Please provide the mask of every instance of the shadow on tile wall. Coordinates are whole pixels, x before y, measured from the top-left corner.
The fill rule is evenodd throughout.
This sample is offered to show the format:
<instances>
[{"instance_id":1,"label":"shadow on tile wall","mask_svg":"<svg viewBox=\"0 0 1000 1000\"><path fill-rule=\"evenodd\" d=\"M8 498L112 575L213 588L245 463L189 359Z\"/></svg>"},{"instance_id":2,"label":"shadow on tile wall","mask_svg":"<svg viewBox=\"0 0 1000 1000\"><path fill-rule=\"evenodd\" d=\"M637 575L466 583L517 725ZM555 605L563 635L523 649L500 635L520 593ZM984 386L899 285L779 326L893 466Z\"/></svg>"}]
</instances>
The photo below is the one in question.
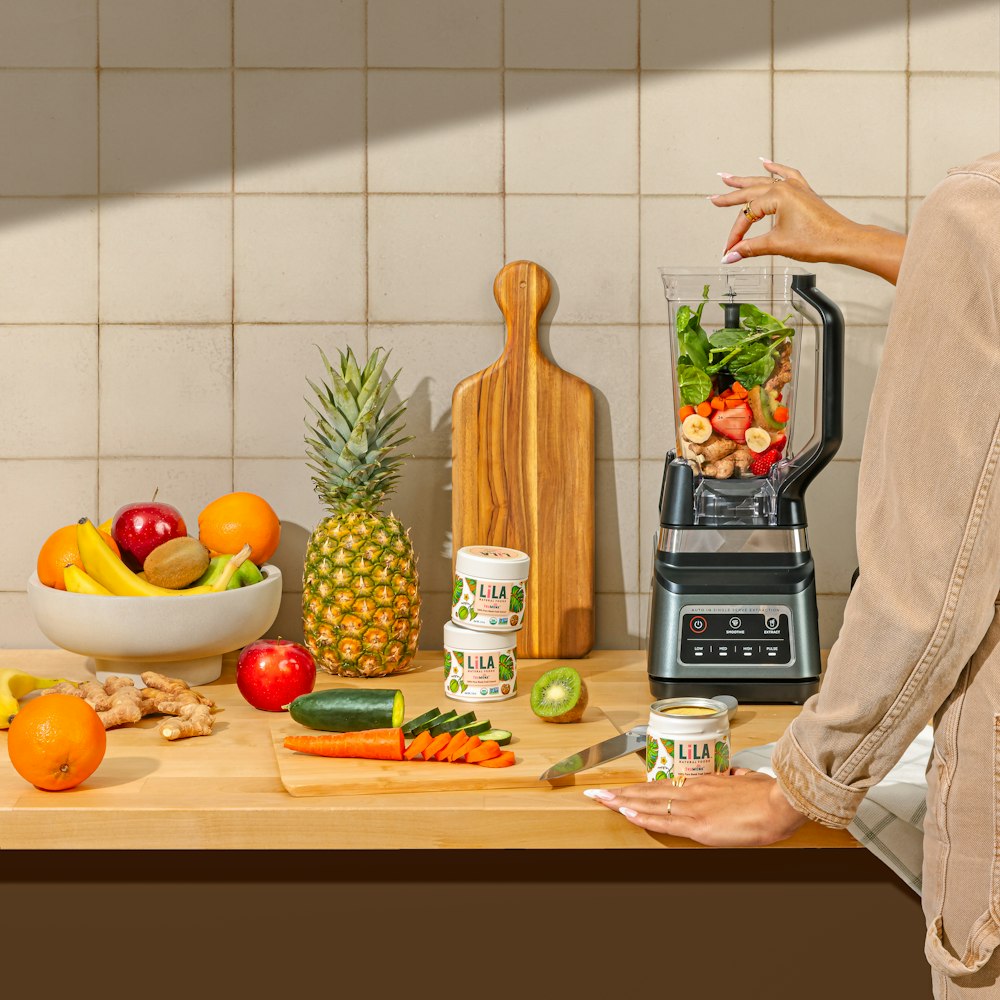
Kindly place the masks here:
<instances>
[{"instance_id":1,"label":"shadow on tile wall","mask_svg":"<svg viewBox=\"0 0 1000 1000\"><path fill-rule=\"evenodd\" d=\"M762 0L282 0L0 0L0 520L20 527L0 556L0 644L43 645L27 608L24 586L44 537L87 512L100 517L157 486L193 520L204 503L233 488L269 497L286 524L279 558L288 592L278 626L293 634L305 540L322 513L303 460L304 377L319 375L316 349L389 347L403 372L398 388L408 398L412 457L391 507L414 530L431 645L447 613L450 547L450 397L455 383L499 356L504 334L490 288L503 261L528 256L549 269L557 286L541 332L549 356L593 385L597 410L598 646L639 646L659 470L671 430L665 314L656 267L716 261L730 221L704 201L720 170L756 171L758 153L793 159L844 214L902 230L945 166L1000 146L999 23L995 0L844 0L836 5ZM850 328L849 436L814 506L830 516L812 532L819 552L846 553L853 531L856 466L892 290L869 276L823 265L819 279L846 312ZM824 599L826 635L836 634L846 590L836 561Z\"/></svg>"}]
</instances>

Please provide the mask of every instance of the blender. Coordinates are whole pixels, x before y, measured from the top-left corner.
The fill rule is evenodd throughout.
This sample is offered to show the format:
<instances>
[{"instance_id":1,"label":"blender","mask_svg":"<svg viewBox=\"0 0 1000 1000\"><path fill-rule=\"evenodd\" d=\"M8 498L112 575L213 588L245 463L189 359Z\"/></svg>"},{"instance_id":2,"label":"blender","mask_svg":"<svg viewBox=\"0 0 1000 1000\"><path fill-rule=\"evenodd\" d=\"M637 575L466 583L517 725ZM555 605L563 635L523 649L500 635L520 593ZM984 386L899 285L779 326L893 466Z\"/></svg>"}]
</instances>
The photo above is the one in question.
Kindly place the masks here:
<instances>
[{"instance_id":1,"label":"blender","mask_svg":"<svg viewBox=\"0 0 1000 1000\"><path fill-rule=\"evenodd\" d=\"M658 698L730 694L745 702L801 703L818 690L821 666L814 563L808 544L804 490L836 454L842 439L844 327L841 310L816 287L815 275L798 268L747 267L738 269L686 270L661 269L668 310L677 447L667 453L660 495L660 524L655 536L648 639L648 669L651 692ZM815 370L811 391L801 392L798 377L806 359Z\"/></svg>"}]
</instances>

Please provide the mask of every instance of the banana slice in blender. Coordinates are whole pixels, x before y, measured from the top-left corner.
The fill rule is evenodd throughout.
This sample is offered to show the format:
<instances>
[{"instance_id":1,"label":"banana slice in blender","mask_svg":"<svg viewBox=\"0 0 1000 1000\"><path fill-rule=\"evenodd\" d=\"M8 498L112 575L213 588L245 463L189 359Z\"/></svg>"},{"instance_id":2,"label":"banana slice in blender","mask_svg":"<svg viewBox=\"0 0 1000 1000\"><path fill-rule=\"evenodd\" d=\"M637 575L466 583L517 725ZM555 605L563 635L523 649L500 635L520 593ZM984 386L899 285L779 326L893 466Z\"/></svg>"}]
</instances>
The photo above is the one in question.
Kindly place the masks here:
<instances>
[{"instance_id":1,"label":"banana slice in blender","mask_svg":"<svg viewBox=\"0 0 1000 1000\"><path fill-rule=\"evenodd\" d=\"M757 454L761 453L769 448L771 444L771 438L769 433L765 429L758 427L752 427L747 429L745 436L746 446L753 452Z\"/></svg>"},{"instance_id":2,"label":"banana slice in blender","mask_svg":"<svg viewBox=\"0 0 1000 1000\"><path fill-rule=\"evenodd\" d=\"M708 419L698 414L691 414L684 419L682 426L682 434L689 441L696 444L703 443L708 440L712 433L712 425Z\"/></svg>"}]
</instances>

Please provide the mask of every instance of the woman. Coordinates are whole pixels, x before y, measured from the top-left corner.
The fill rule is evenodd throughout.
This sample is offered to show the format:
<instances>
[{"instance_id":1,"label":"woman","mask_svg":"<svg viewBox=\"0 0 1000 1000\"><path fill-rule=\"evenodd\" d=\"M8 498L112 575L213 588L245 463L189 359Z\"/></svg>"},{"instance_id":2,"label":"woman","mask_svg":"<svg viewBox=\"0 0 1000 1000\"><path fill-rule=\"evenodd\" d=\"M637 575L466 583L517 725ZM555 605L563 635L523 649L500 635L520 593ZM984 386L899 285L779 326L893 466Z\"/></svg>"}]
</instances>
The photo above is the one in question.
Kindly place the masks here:
<instances>
[{"instance_id":1,"label":"woman","mask_svg":"<svg viewBox=\"0 0 1000 1000\"><path fill-rule=\"evenodd\" d=\"M717 206L745 205L728 238L724 263L765 253L852 265L882 276L898 286L871 406L860 469L857 527L860 578L847 603L843 628L831 651L821 691L808 702L773 751L776 779L743 769L690 782L679 788L655 782L591 794L638 826L720 847L765 845L786 838L809 819L834 827L847 827L866 791L883 778L933 715L936 743L928 769L928 810L924 825L923 907L929 924L925 952L931 964L935 998L1000 998L1000 609L1000 480L1000 152L950 172L923 203L907 237L847 220L821 201L796 170L764 160L771 177L719 176L736 191L711 198ZM775 216L771 232L745 239L750 226L766 215Z\"/></svg>"}]
</instances>

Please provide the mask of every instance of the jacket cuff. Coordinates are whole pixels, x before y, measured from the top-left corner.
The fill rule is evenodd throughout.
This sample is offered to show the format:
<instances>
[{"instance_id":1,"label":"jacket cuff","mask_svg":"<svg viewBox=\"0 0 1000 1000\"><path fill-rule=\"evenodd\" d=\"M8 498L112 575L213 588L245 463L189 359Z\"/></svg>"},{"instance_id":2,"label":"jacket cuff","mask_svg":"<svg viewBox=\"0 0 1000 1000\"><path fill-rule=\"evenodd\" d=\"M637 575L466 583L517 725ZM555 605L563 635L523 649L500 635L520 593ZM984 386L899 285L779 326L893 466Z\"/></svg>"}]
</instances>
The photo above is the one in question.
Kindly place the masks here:
<instances>
[{"instance_id":1,"label":"jacket cuff","mask_svg":"<svg viewBox=\"0 0 1000 1000\"><path fill-rule=\"evenodd\" d=\"M843 828L849 825L868 790L851 788L836 781L821 771L803 751L790 727L775 745L772 756L772 766L782 791L796 809L818 823L833 828Z\"/></svg>"}]
</instances>

